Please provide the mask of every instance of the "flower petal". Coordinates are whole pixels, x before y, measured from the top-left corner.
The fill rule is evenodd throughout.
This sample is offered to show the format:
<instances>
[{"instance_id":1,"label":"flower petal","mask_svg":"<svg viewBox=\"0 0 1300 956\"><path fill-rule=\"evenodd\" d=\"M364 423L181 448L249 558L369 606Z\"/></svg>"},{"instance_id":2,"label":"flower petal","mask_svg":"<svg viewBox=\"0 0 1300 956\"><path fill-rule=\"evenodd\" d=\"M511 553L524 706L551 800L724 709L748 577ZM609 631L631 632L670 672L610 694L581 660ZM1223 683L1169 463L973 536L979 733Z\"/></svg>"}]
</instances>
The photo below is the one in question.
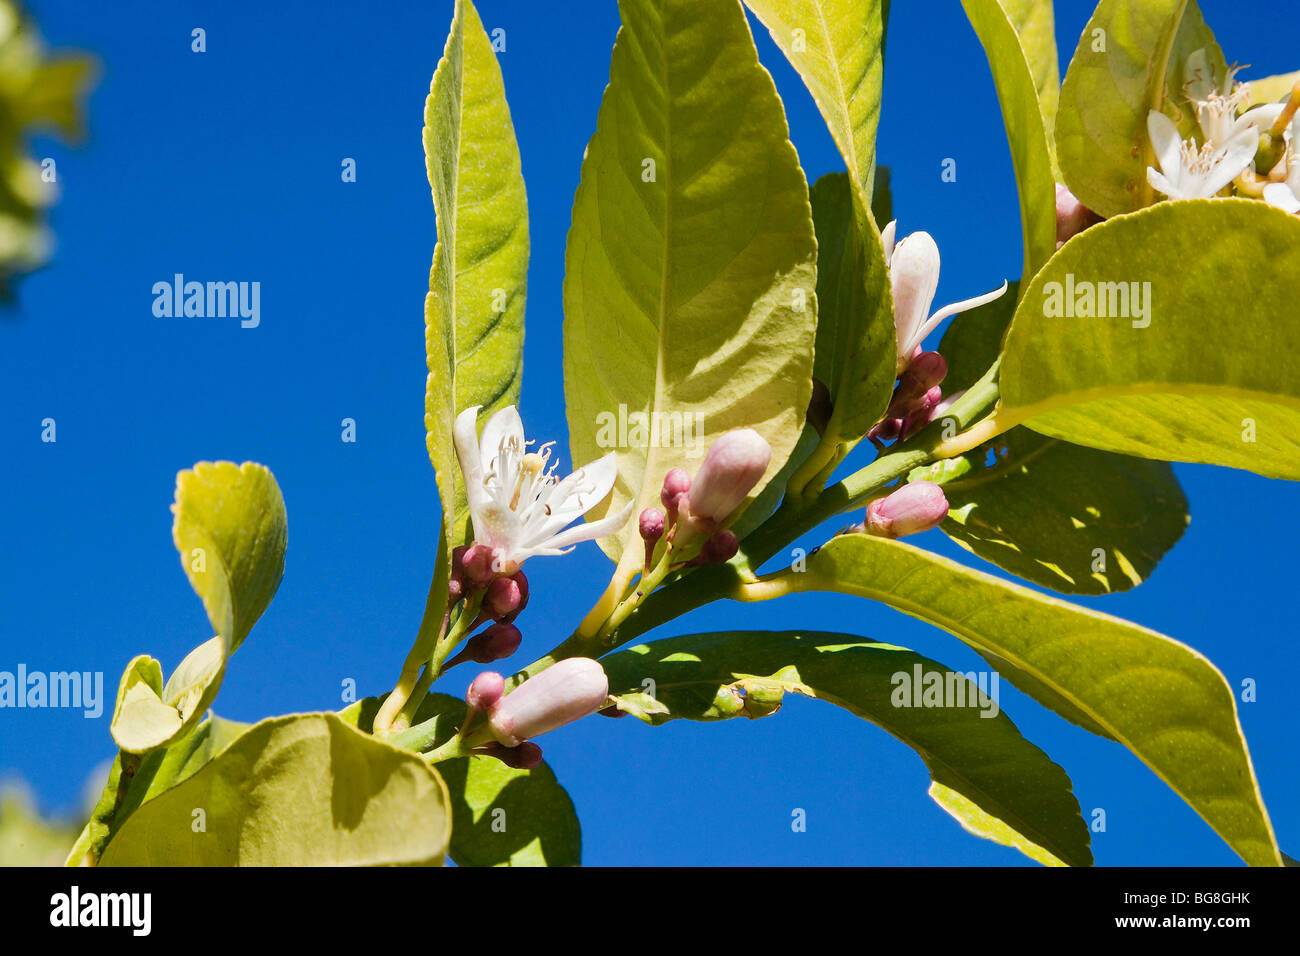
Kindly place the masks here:
<instances>
[{"instance_id":1,"label":"flower petal","mask_svg":"<svg viewBox=\"0 0 1300 956\"><path fill-rule=\"evenodd\" d=\"M951 316L977 307L995 300L1003 295L1008 290L1008 283L1004 280L1003 284L997 289L984 294L948 305L937 312L919 329L915 344L920 344L943 320Z\"/></svg>"},{"instance_id":2,"label":"flower petal","mask_svg":"<svg viewBox=\"0 0 1300 956\"><path fill-rule=\"evenodd\" d=\"M886 266L889 267L895 245L896 219L886 225L881 233L881 239L884 250L884 254Z\"/></svg>"},{"instance_id":3,"label":"flower petal","mask_svg":"<svg viewBox=\"0 0 1300 956\"><path fill-rule=\"evenodd\" d=\"M494 467L493 462L504 442L513 439L519 450L520 457L524 452L524 432L522 422L515 405L510 405L499 410L490 417L484 427L480 441L481 459L484 467L490 470Z\"/></svg>"},{"instance_id":4,"label":"flower petal","mask_svg":"<svg viewBox=\"0 0 1300 956\"><path fill-rule=\"evenodd\" d=\"M1181 153L1182 139L1173 121L1163 113L1153 110L1148 113L1147 127L1150 139L1161 171L1168 177L1174 175L1181 167Z\"/></svg>"},{"instance_id":5,"label":"flower petal","mask_svg":"<svg viewBox=\"0 0 1300 956\"><path fill-rule=\"evenodd\" d=\"M893 295L895 324L899 357L910 356L916 333L925 321L936 292L940 267L939 251L932 237L927 232L915 232L907 236L896 244L890 261L890 278Z\"/></svg>"},{"instance_id":6,"label":"flower petal","mask_svg":"<svg viewBox=\"0 0 1300 956\"><path fill-rule=\"evenodd\" d=\"M1257 152L1259 143L1259 131L1253 127L1246 127L1235 134L1213 158L1214 167L1205 180L1204 194L1208 197L1214 196L1242 173L1252 162Z\"/></svg>"},{"instance_id":7,"label":"flower petal","mask_svg":"<svg viewBox=\"0 0 1300 956\"><path fill-rule=\"evenodd\" d=\"M1295 214L1300 211L1300 200L1288 185L1284 183L1271 183L1264 187L1263 194L1264 201L1270 205L1281 209L1290 214Z\"/></svg>"},{"instance_id":8,"label":"flower petal","mask_svg":"<svg viewBox=\"0 0 1300 956\"><path fill-rule=\"evenodd\" d=\"M632 512L633 503L629 502L622 509L597 521L578 524L562 532L545 542L545 547L556 549L564 548L586 540L592 540L617 532L625 525Z\"/></svg>"},{"instance_id":9,"label":"flower petal","mask_svg":"<svg viewBox=\"0 0 1300 956\"><path fill-rule=\"evenodd\" d=\"M1178 188L1166 177L1151 167L1147 167L1147 182L1156 190L1164 194L1171 199L1177 199L1186 198Z\"/></svg>"}]
</instances>

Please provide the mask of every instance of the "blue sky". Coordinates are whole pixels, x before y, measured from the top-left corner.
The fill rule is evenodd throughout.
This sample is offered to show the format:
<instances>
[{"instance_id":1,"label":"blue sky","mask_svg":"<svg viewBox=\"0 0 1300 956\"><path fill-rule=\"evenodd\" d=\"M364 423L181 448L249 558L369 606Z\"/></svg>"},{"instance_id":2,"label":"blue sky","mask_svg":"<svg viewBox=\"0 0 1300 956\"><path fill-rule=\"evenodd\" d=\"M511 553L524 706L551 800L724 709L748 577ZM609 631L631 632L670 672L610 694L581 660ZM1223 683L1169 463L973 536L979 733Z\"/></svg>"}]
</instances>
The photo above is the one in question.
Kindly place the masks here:
<instances>
[{"instance_id":1,"label":"blue sky","mask_svg":"<svg viewBox=\"0 0 1300 956\"><path fill-rule=\"evenodd\" d=\"M21 285L19 308L0 320L0 445L2 449L0 669L103 670L109 694L128 658L147 651L170 669L210 631L169 540L174 474L200 459L260 460L276 473L290 516L287 572L276 600L232 662L216 711L237 720L340 706L340 682L351 677L365 693L387 690L419 622L436 542L438 503L424 443L422 305L435 233L420 145L422 103L451 18L451 0L387 5L297 2L71 4L31 3L50 44L93 50L103 62L83 149L36 140L35 155L55 157L64 195L52 218L59 244L53 264ZM588 864L1020 864L1020 854L968 835L927 797L928 775L915 754L876 728L822 702L791 699L773 719L655 727L591 718L540 741L582 816ZM1205 652L1234 684L1255 677L1259 701L1240 706L1257 773L1284 849L1300 846L1299 781L1289 671L1298 661L1288 600L1300 488L1239 472L1178 465L1194 518L1183 540L1137 591L1082 602L1160 630ZM892 170L899 231L929 230L944 254L939 301L971 296L1018 274L1021 255L1014 179L986 60L956 1L893 3L879 155ZM522 413L531 435L562 439L561 292L564 242L582 153L593 128L619 18L613 0L558 4L481 0L484 23L507 30L501 62L523 159L532 233ZM1104 808L1109 828L1093 838L1099 864L1232 864L1238 858L1131 753L1063 721L1003 684L1002 709L1070 774L1084 812ZM730 627L840 629L911 647L959 670L984 664L952 637L883 607L822 594L758 606L717 605L678 622L661 636ZM49 811L73 807L88 769L113 753L107 723L65 709L0 712L0 774L24 775ZM528 565L533 594L518 665L556 644L601 590L610 565L590 543L568 557ZM261 326L242 330L235 320L155 319L151 286L179 272L197 279L261 281ZM1206 0L1201 4L1229 60L1252 64L1245 78L1295 70L1294 49L1263 8ZM757 45L785 100L793 137L810 180L843 167L811 99L760 27ZM1056 12L1063 70L1092 5L1061 1ZM988 570L935 531L919 543ZM190 52L192 28L207 30L207 53ZM39 441L45 417L57 419L57 444ZM357 443L341 442L341 419L357 421ZM343 158L356 158L357 182L340 181ZM957 182L940 181L941 162L957 159ZM792 809L807 811L807 832L791 832ZM446 688L459 694L472 673L456 670Z\"/></svg>"}]
</instances>

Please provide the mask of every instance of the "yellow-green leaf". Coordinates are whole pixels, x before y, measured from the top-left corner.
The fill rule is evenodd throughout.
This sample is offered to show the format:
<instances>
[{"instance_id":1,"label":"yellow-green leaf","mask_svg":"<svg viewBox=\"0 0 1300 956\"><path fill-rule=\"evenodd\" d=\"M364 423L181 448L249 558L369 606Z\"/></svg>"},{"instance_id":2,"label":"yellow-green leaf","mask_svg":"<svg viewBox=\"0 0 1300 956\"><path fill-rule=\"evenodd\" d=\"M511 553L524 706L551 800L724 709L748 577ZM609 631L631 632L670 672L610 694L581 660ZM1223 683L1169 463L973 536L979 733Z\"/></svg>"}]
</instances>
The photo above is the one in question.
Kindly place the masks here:
<instances>
[{"instance_id":1,"label":"yellow-green leaf","mask_svg":"<svg viewBox=\"0 0 1300 956\"><path fill-rule=\"evenodd\" d=\"M1081 445L1162 460L1208 463L1246 469L1271 477L1300 478L1300 344L1300 324L1293 319L1300 296L1300 220L1258 201L1239 199L1171 201L1094 226L1070 241L1026 290L1005 340L998 419Z\"/></svg>"},{"instance_id":2,"label":"yellow-green leaf","mask_svg":"<svg viewBox=\"0 0 1300 956\"><path fill-rule=\"evenodd\" d=\"M226 657L236 649L269 604L283 576L287 534L285 507L281 492L271 472L263 466L249 461L240 465L226 462L201 462L178 474L174 511L173 538L190 583L202 600L214 631L223 638Z\"/></svg>"},{"instance_id":3,"label":"yellow-green leaf","mask_svg":"<svg viewBox=\"0 0 1300 956\"><path fill-rule=\"evenodd\" d=\"M444 554L468 540L468 510L451 434L457 412L482 405L484 415L518 402L521 377L527 266L529 253L528 214L519 153L497 58L472 0L457 0L453 22L425 104L423 142L438 234L425 304L427 368L425 434L442 504ZM445 556L438 569L445 575Z\"/></svg>"},{"instance_id":4,"label":"yellow-green leaf","mask_svg":"<svg viewBox=\"0 0 1300 956\"><path fill-rule=\"evenodd\" d=\"M623 24L613 51L610 78L582 167L567 246L564 290L565 391L573 461L580 465L616 449L620 476L609 499L590 513L593 519L636 501L637 510L657 501L663 476L673 466L695 471L713 437L739 426L755 428L773 447L768 476L779 474L797 442L810 397L815 315L815 243L807 189L772 80L760 63L740 4L686 0L622 0ZM622 537L600 542L627 575L639 570L643 552L633 520ZM642 434L621 426L634 416L645 416Z\"/></svg>"},{"instance_id":5,"label":"yellow-green leaf","mask_svg":"<svg viewBox=\"0 0 1300 956\"><path fill-rule=\"evenodd\" d=\"M436 771L419 755L390 746L347 725L334 714L307 714L268 719L251 727L194 774L138 808L114 834L101 860L104 866L208 866L437 865L442 862L451 829L448 793Z\"/></svg>"},{"instance_id":6,"label":"yellow-green leaf","mask_svg":"<svg viewBox=\"0 0 1300 956\"><path fill-rule=\"evenodd\" d=\"M743 590L742 596L760 600L789 591L837 591L877 600L950 632L982 654L1011 683L1063 717L1125 745L1185 800L1246 862L1255 865L1280 865L1279 849L1258 788L1230 686L1210 661L1190 647L1138 625L1052 598L899 542L865 535L841 535L808 557L806 572L784 574L778 584L759 584Z\"/></svg>"}]
</instances>

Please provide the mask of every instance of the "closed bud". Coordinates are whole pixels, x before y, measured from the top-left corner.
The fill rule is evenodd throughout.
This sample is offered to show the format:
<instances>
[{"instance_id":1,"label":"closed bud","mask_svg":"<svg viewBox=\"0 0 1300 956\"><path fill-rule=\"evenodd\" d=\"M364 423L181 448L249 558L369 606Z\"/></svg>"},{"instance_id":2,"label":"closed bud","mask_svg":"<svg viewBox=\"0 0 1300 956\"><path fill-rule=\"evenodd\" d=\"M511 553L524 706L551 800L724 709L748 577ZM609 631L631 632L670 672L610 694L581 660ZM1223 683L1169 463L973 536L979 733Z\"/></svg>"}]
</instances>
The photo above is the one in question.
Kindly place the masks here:
<instances>
[{"instance_id":1,"label":"closed bud","mask_svg":"<svg viewBox=\"0 0 1300 956\"><path fill-rule=\"evenodd\" d=\"M687 564L692 566L724 563L734 557L738 550L738 537L729 530L722 530L711 535L705 542L698 556Z\"/></svg>"},{"instance_id":2,"label":"closed bud","mask_svg":"<svg viewBox=\"0 0 1300 956\"><path fill-rule=\"evenodd\" d=\"M649 545L653 546L663 535L665 528L665 514L657 508L646 508L641 513L639 519L639 532L644 541Z\"/></svg>"},{"instance_id":3,"label":"closed bud","mask_svg":"<svg viewBox=\"0 0 1300 956\"><path fill-rule=\"evenodd\" d=\"M905 485L884 498L871 501L866 510L865 531L870 534L888 538L897 538L929 530L939 525L948 514L949 506L943 491L939 485L929 481L917 481Z\"/></svg>"},{"instance_id":4,"label":"closed bud","mask_svg":"<svg viewBox=\"0 0 1300 956\"><path fill-rule=\"evenodd\" d=\"M934 419L934 410L939 407L943 399L942 392L940 386L934 386L916 403L916 407L903 420L900 436L904 440L919 431Z\"/></svg>"},{"instance_id":5,"label":"closed bud","mask_svg":"<svg viewBox=\"0 0 1300 956\"><path fill-rule=\"evenodd\" d=\"M493 550L486 546L475 543L466 548L462 558L463 580L474 590L482 590L488 587L497 576L495 557Z\"/></svg>"},{"instance_id":6,"label":"closed bud","mask_svg":"<svg viewBox=\"0 0 1300 956\"><path fill-rule=\"evenodd\" d=\"M490 710L499 702L504 692L505 681L501 674L494 672L485 672L478 675L470 685L466 694L466 702L469 708L474 711L483 711Z\"/></svg>"},{"instance_id":7,"label":"closed bud","mask_svg":"<svg viewBox=\"0 0 1300 956\"><path fill-rule=\"evenodd\" d=\"M499 702L491 714L489 726L494 737L506 747L515 747L525 740L543 734L593 713L603 706L608 695L608 680L600 664L588 658L570 658L559 661L527 680Z\"/></svg>"},{"instance_id":8,"label":"closed bud","mask_svg":"<svg viewBox=\"0 0 1300 956\"><path fill-rule=\"evenodd\" d=\"M518 628L509 623L495 623L469 640L464 649L458 656L459 660L471 660L477 663L486 664L509 657L517 651L522 641L522 635Z\"/></svg>"},{"instance_id":9,"label":"closed bud","mask_svg":"<svg viewBox=\"0 0 1300 956\"><path fill-rule=\"evenodd\" d=\"M943 381L948 371L948 363L940 353L933 351L922 352L913 359L902 374L886 417L903 417L912 410L915 403Z\"/></svg>"},{"instance_id":10,"label":"closed bud","mask_svg":"<svg viewBox=\"0 0 1300 956\"><path fill-rule=\"evenodd\" d=\"M720 523L729 518L763 476L771 459L771 449L767 441L753 429L743 428L727 432L713 442L691 486L688 508L692 517L706 523Z\"/></svg>"},{"instance_id":11,"label":"closed bud","mask_svg":"<svg viewBox=\"0 0 1300 956\"><path fill-rule=\"evenodd\" d=\"M508 624L514 621L527 606L529 598L529 588L528 581L523 570L518 570L509 578L517 585L518 599L516 606L510 611L500 618L501 622Z\"/></svg>"},{"instance_id":12,"label":"closed bud","mask_svg":"<svg viewBox=\"0 0 1300 956\"><path fill-rule=\"evenodd\" d=\"M521 605L523 598L522 590L514 578L502 577L491 582L484 597L481 609L481 615L493 620L504 621L508 618L513 619Z\"/></svg>"},{"instance_id":13,"label":"closed bud","mask_svg":"<svg viewBox=\"0 0 1300 956\"><path fill-rule=\"evenodd\" d=\"M1056 203L1057 241L1056 245L1058 249L1072 237L1090 226L1102 221L1100 217L1081 203L1065 185L1057 183L1056 188Z\"/></svg>"},{"instance_id":14,"label":"closed bud","mask_svg":"<svg viewBox=\"0 0 1300 956\"><path fill-rule=\"evenodd\" d=\"M452 550L450 575L448 584L449 604L454 605L464 597L466 590L464 563L464 556L469 546L460 546Z\"/></svg>"},{"instance_id":15,"label":"closed bud","mask_svg":"<svg viewBox=\"0 0 1300 956\"><path fill-rule=\"evenodd\" d=\"M677 520L680 497L688 492L691 486L691 479L685 470L680 468L674 468L667 473L662 486L660 498L667 514L667 523L671 524Z\"/></svg>"}]
</instances>

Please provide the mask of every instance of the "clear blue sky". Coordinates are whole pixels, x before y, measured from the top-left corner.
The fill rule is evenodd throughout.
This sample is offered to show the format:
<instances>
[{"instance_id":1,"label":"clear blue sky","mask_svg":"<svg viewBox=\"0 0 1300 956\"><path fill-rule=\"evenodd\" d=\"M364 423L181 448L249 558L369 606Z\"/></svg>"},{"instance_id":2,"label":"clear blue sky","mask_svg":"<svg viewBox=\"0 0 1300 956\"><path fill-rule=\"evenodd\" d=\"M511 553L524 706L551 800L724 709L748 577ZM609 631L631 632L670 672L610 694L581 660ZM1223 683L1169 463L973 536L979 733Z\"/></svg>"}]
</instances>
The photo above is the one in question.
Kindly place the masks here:
<instances>
[{"instance_id":1,"label":"clear blue sky","mask_svg":"<svg viewBox=\"0 0 1300 956\"><path fill-rule=\"evenodd\" d=\"M169 508L176 471L202 459L258 460L273 469L288 505L288 571L275 601L232 662L216 710L243 721L286 712L338 708L340 683L351 676L367 694L387 690L419 622L436 542L438 506L423 434L422 304L435 234L420 145L422 103L451 18L451 0L376 6L351 2L31 4L51 45L83 47L102 57L102 81L90 101L90 143L76 151L39 139L36 155L56 157L64 195L52 218L60 244L53 264L21 285L21 308L0 321L0 441L4 507L0 509L0 669L103 670L110 694L127 659L148 651L169 670L210 631L171 546ZM655 727L592 718L540 741L581 813L588 864L1027 864L1018 853L969 836L926 796L927 774L919 758L881 731L825 703L792 698L773 719ZM1206 653L1234 684L1256 677L1260 699L1241 708L1257 772L1284 849L1300 848L1295 712L1288 675L1297 663L1291 569L1300 487L1228 470L1178 466L1194 516L1185 538L1136 592L1083 602L1173 635ZM968 297L1017 276L1021 254L1013 175L987 64L956 0L893 3L880 156L892 169L900 231L929 230L945 256L939 301ZM592 132L618 22L614 0L551 3L481 0L484 23L508 31L501 61L528 184L532 240L522 412L531 435L562 439L561 296L564 242L583 149ZM1069 771L1083 809L1105 808L1109 830L1093 838L1099 864L1231 864L1237 859L1192 811L1129 753L1063 721L1003 684L1002 705L1020 729ZM64 710L0 711L0 772L25 775L49 810L73 806L89 768L113 753L107 722ZM879 605L812 594L759 607L726 605L700 611L661 636L733 626L840 629L912 647L953 667L978 670L984 663L953 638ZM556 643L600 591L610 566L590 543L568 557L530 562L531 598L520 664ZM155 319L151 286L180 272L197 279L261 281L261 327L243 331L234 320ZM1246 78L1297 69L1295 46L1266 9L1203 0L1228 59L1252 64ZM808 179L843 167L810 98L760 27L760 55L777 80ZM1057 27L1063 70L1092 5L1060 2ZM985 568L934 531L919 543ZM190 29L206 28L208 52L190 53ZM358 182L340 182L342 158L357 159ZM57 419L57 444L39 441L43 418ZM342 418L357 420L358 442L340 442ZM957 182L940 182L941 160L957 159ZM794 807L807 810L807 833L790 831ZM447 687L459 694L472 673L458 668Z\"/></svg>"}]
</instances>

